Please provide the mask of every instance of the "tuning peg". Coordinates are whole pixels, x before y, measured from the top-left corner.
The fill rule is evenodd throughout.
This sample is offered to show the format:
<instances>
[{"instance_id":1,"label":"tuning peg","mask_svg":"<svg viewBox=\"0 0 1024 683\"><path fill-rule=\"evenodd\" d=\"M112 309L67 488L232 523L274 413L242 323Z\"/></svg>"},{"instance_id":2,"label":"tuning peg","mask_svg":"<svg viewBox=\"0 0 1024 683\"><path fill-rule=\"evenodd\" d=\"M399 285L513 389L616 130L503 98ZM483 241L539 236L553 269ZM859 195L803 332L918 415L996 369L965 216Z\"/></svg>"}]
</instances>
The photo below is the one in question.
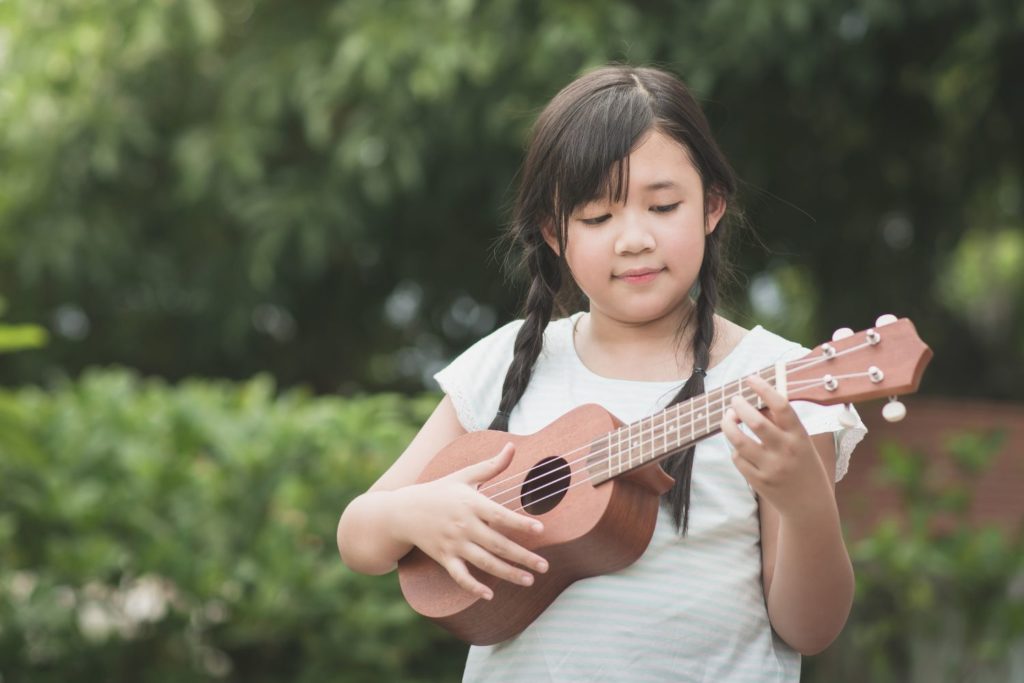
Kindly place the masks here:
<instances>
[{"instance_id":1,"label":"tuning peg","mask_svg":"<svg viewBox=\"0 0 1024 683\"><path fill-rule=\"evenodd\" d=\"M848 428L852 428L858 425L859 421L857 416L853 409L853 405L848 403L843 406L838 418L841 425Z\"/></svg>"},{"instance_id":2,"label":"tuning peg","mask_svg":"<svg viewBox=\"0 0 1024 683\"><path fill-rule=\"evenodd\" d=\"M838 341L844 339L853 335L854 333L852 329L847 327L837 329L832 336L832 341Z\"/></svg>"},{"instance_id":3,"label":"tuning peg","mask_svg":"<svg viewBox=\"0 0 1024 683\"><path fill-rule=\"evenodd\" d=\"M905 417L907 412L905 405L893 396L883 408L882 411L883 418L887 421L892 423L901 421Z\"/></svg>"},{"instance_id":4,"label":"tuning peg","mask_svg":"<svg viewBox=\"0 0 1024 683\"><path fill-rule=\"evenodd\" d=\"M876 328L879 327L896 322L898 320L896 316L891 314L883 314L877 318L875 325Z\"/></svg>"}]
</instances>

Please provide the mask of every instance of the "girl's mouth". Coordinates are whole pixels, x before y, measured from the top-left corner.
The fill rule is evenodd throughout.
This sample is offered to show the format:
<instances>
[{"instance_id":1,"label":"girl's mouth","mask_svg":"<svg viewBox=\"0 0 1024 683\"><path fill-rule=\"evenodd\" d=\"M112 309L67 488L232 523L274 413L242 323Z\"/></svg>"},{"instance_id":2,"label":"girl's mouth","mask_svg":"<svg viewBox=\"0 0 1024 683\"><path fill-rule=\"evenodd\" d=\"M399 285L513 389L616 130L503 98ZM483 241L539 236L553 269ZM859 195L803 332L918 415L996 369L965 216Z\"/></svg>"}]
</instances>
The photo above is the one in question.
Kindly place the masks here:
<instances>
[{"instance_id":1,"label":"girl's mouth","mask_svg":"<svg viewBox=\"0 0 1024 683\"><path fill-rule=\"evenodd\" d=\"M641 269L626 271L615 277L629 283L638 284L649 282L654 279L663 270Z\"/></svg>"}]
</instances>

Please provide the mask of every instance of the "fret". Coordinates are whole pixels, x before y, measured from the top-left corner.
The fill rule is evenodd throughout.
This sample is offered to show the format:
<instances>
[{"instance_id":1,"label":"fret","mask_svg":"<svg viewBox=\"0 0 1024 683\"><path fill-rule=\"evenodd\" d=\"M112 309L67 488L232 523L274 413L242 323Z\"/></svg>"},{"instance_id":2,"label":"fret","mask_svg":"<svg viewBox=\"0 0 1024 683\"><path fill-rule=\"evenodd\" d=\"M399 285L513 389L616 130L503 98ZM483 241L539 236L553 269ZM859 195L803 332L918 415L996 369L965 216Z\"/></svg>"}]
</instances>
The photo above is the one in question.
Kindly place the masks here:
<instances>
[{"instance_id":1,"label":"fret","mask_svg":"<svg viewBox=\"0 0 1024 683\"><path fill-rule=\"evenodd\" d=\"M669 433L668 416L663 413L662 422L662 453L669 453Z\"/></svg>"},{"instance_id":2,"label":"fret","mask_svg":"<svg viewBox=\"0 0 1024 683\"><path fill-rule=\"evenodd\" d=\"M610 442L609 444L609 451L607 460L608 466L608 472L607 477L610 479L612 476L611 462L612 464L613 451ZM621 434L620 436L621 429L613 433L617 438L616 450L618 449L621 443Z\"/></svg>"},{"instance_id":3,"label":"fret","mask_svg":"<svg viewBox=\"0 0 1024 683\"><path fill-rule=\"evenodd\" d=\"M642 460L642 462L649 462L654 456L656 449L655 441L656 437L656 426L654 422L653 414L649 419L648 432L646 441L647 451Z\"/></svg>"},{"instance_id":4,"label":"fret","mask_svg":"<svg viewBox=\"0 0 1024 683\"><path fill-rule=\"evenodd\" d=\"M721 403L722 401L721 412L719 416L719 423L724 414L726 407L726 396L725 389L726 385L722 383L721 388Z\"/></svg>"},{"instance_id":5,"label":"fret","mask_svg":"<svg viewBox=\"0 0 1024 683\"><path fill-rule=\"evenodd\" d=\"M629 458L633 450L637 443L636 440L636 435L632 432L636 426L635 422L629 426L630 433L627 439L625 456ZM621 454L618 458L618 471L623 472L623 458Z\"/></svg>"},{"instance_id":6,"label":"fret","mask_svg":"<svg viewBox=\"0 0 1024 683\"><path fill-rule=\"evenodd\" d=\"M696 439L695 429L696 419L695 415L696 407L696 399L692 399L688 402L690 405L690 412L689 416L691 429L691 442L694 442Z\"/></svg>"},{"instance_id":7,"label":"fret","mask_svg":"<svg viewBox=\"0 0 1024 683\"><path fill-rule=\"evenodd\" d=\"M632 433L633 425L631 424L626 427L625 440L625 452L628 452L628 449L631 448L632 440ZM618 457L618 472L622 473L622 462L624 451L620 450Z\"/></svg>"},{"instance_id":8,"label":"fret","mask_svg":"<svg viewBox=\"0 0 1024 683\"><path fill-rule=\"evenodd\" d=\"M705 420L706 424L705 429L705 434L710 433L710 398L706 393L704 397L705 405Z\"/></svg>"},{"instance_id":9,"label":"fret","mask_svg":"<svg viewBox=\"0 0 1024 683\"><path fill-rule=\"evenodd\" d=\"M653 457L654 449L655 428L654 423L653 415L649 417L648 433L645 439L647 447L647 453L641 457L641 463L647 462Z\"/></svg>"},{"instance_id":10,"label":"fret","mask_svg":"<svg viewBox=\"0 0 1024 683\"><path fill-rule=\"evenodd\" d=\"M644 425L644 419L642 418L637 424L637 433L634 442L634 452L637 457L642 460L644 443L645 443L646 429ZM631 454L631 460L633 455Z\"/></svg>"},{"instance_id":11,"label":"fret","mask_svg":"<svg viewBox=\"0 0 1024 683\"><path fill-rule=\"evenodd\" d=\"M618 470L620 474L623 470L623 459L627 457L632 447L632 435L634 427L633 425L628 425L626 432L626 437L623 449L620 450L618 461Z\"/></svg>"}]
</instances>

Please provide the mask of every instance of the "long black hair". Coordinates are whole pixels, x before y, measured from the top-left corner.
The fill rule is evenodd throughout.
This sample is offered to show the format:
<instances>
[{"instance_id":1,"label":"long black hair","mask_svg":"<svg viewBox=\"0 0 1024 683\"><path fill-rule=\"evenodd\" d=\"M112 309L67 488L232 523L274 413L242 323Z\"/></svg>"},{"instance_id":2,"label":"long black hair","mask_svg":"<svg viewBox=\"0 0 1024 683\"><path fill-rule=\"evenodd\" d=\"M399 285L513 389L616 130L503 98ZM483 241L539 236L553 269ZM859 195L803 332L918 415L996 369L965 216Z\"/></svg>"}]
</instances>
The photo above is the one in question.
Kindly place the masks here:
<instances>
[{"instance_id":1,"label":"long black hair","mask_svg":"<svg viewBox=\"0 0 1024 683\"><path fill-rule=\"evenodd\" d=\"M628 185L628 157L649 131L656 130L674 139L686 149L702 181L706 224L710 198L725 200L728 209L717 229L707 235L696 287L696 302L679 330L680 339L692 327L691 347L694 372L669 404L674 404L705 392L703 370L708 369L715 332L714 317L721 279L726 269L723 256L724 223L729 216L738 180L715 141L703 112L684 84L673 75L659 69L611 65L587 72L560 91L544 109L535 123L521 172L512 218L506 236L519 258L509 262L513 270L528 275L529 286L523 312L524 322L515 339L513 357L504 381L498 411L489 429L507 431L509 415L525 391L542 347L544 330L555 312L565 316L585 299L572 279L564 258L568 219L576 208L602 195L620 202ZM688 525L690 490L694 447L663 461L662 466L677 482L662 500L671 510L677 528L685 535ZM544 230L551 230L560 247L557 253L545 243Z\"/></svg>"}]
</instances>

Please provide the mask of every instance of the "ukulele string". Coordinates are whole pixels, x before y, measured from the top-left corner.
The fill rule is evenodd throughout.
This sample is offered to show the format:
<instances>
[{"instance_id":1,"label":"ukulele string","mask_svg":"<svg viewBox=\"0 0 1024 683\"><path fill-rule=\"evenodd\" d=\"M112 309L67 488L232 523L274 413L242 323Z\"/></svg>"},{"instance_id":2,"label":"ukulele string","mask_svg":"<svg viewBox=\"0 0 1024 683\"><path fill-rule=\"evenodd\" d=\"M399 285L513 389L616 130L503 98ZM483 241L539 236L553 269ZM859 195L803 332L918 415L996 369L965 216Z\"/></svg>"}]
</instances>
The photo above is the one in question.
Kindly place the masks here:
<instances>
[{"instance_id":1,"label":"ukulele string","mask_svg":"<svg viewBox=\"0 0 1024 683\"><path fill-rule=\"evenodd\" d=\"M544 483L538 490L550 489L555 488L551 492L535 500L531 501L530 505L535 505L554 496L559 495L578 485L589 483L593 478L589 475L576 483L568 486L563 490L554 486L568 479L572 479L574 475L571 465L587 460L589 456L585 456L569 462L563 467L558 469L568 469L569 471L560 477ZM504 506L508 506L516 500L521 485L516 485L501 492L487 497ZM723 407L708 410L707 420L720 421L726 409L723 404ZM608 451L597 451L594 455L602 456L595 459L594 464L598 465L604 462L611 462L613 455L603 455ZM505 501L498 501L494 499L506 492L516 492L512 497ZM687 444L687 447L714 433L708 432L697 439ZM749 400L753 399L760 405L761 399L757 396L750 397L743 396ZM654 443L659 435L651 433L650 444ZM522 505L512 510L516 512L523 511L526 507ZM641 448L649 442L645 439L636 446ZM619 474L624 470L620 469Z\"/></svg>"},{"instance_id":2,"label":"ukulele string","mask_svg":"<svg viewBox=\"0 0 1024 683\"><path fill-rule=\"evenodd\" d=\"M573 477L572 465L576 464L589 459L593 459L592 465L599 465L603 462L609 462L609 473L612 468L610 463L614 455L609 454L610 448L592 452L585 456L567 462L560 470L569 470L566 474L543 484L539 489L547 489L565 480ZM514 501L523 483L518 483L500 492L487 496L492 500L506 493L515 492L511 499L498 504L506 505ZM720 420L726 409L723 399L721 408L709 408L705 420L710 428L712 417L716 422ZM741 387L740 391L743 398L755 402L760 410L762 399L755 394L748 396L742 391L752 391ZM663 442L667 444L667 436L656 434L652 426L650 433L650 444L653 445L658 438L662 438ZM633 448L641 448L649 443L645 437L633 444ZM686 446L695 443L714 432L710 431L698 438L694 438ZM532 502L538 503L551 496L549 495ZM677 450L683 447L681 439L677 444ZM588 447L584 446L570 452L574 452ZM620 459L619 473L623 472ZM741 386L741 381L734 382ZM557 495L557 490L550 495Z\"/></svg>"},{"instance_id":3,"label":"ukulele string","mask_svg":"<svg viewBox=\"0 0 1024 683\"><path fill-rule=\"evenodd\" d=\"M703 396L707 397L705 404L701 405L690 402L669 407L675 409L676 417L668 418L676 422L685 419L691 423L696 422L692 419L695 414L702 414L706 408L710 420L711 392L706 392ZM489 498L493 499L505 493L519 489L521 485L519 481L522 476L529 473L527 471L521 471L491 483L477 490L483 493L498 486L512 482L511 486L498 492L487 494ZM614 445L610 438L606 447L596 451L589 451L582 457L567 461L566 466L571 466L587 459L596 459L600 463L600 458L607 455L610 460L612 447L621 447L623 440L621 436ZM565 458L587 449L592 445L593 441L556 456L557 457ZM723 404L724 402L724 391L730 384L736 384L740 393L744 391L742 378L724 385L720 388L723 394ZM619 433L623 430L628 430L633 425L627 425L604 435L608 437L613 434ZM762 373L775 370L772 368L765 368L755 373L763 379ZM681 408L689 408L687 413L681 412ZM637 422L641 423L648 418L644 418ZM662 424L668 423L667 418ZM743 398L752 398L746 396Z\"/></svg>"},{"instance_id":4,"label":"ukulele string","mask_svg":"<svg viewBox=\"0 0 1024 683\"><path fill-rule=\"evenodd\" d=\"M555 496L560 496L565 494L571 489L584 484L590 483L591 477L585 477L579 481L568 486L563 489L559 488L537 499L530 502L530 505L535 505ZM792 384L807 384L807 386L800 387L788 393L793 394L813 388L817 384L824 384L823 380L798 380ZM566 479L572 479L572 471L568 474L558 479L544 484L540 489L550 488L555 484ZM868 372L862 373L851 373L846 375L838 376L843 378L860 377L869 376ZM521 512L525 511L525 506L521 505L515 508L509 508L514 512ZM500 504L507 507L516 500L514 496L513 498ZM720 414L724 416L724 408ZM719 421L722 416L718 416ZM710 436L710 433L704 436Z\"/></svg>"},{"instance_id":5,"label":"ukulele string","mask_svg":"<svg viewBox=\"0 0 1024 683\"><path fill-rule=\"evenodd\" d=\"M832 356L827 356L823 354L812 358L799 358L786 364L787 373L803 370L828 361L833 360L868 347L873 345L867 341L860 344L836 353Z\"/></svg>"},{"instance_id":6,"label":"ukulele string","mask_svg":"<svg viewBox=\"0 0 1024 683\"><path fill-rule=\"evenodd\" d=\"M798 371L804 370L813 366L857 351L871 345L869 341L860 344L841 351L830 357L823 355L811 358L802 358L791 361L786 364L787 374ZM488 498L493 500L499 496L512 491L517 491L520 487L519 478L528 472L521 471L481 487L478 491L482 493L501 485L512 482L511 486L495 493L488 494ZM570 468L570 473L557 480L544 484L549 486L567 477L572 477L571 466L589 458L596 458L596 462L600 462L600 458L611 459L612 444L610 440L608 446L601 450L589 453L579 458L567 462L565 466ZM811 388L815 383L824 381L817 379L808 380L790 380L787 385L809 384L806 388ZM747 399L754 398L760 404L760 398L756 396L750 397L743 395L742 378L729 384L737 384L740 395ZM558 457L567 457L588 448L591 444L586 444L562 454ZM750 374L756 374L763 379L767 379L762 373L774 371L775 367L767 367ZM866 373L857 373L837 376L834 379L840 379L861 376ZM693 403L685 417L691 418L699 406ZM710 419L710 391L702 395L708 397L704 407L708 408L709 413L706 419ZM628 425L608 434L615 433L630 427ZM678 413L673 419L678 420L684 416ZM728 384L722 387L724 407L724 391ZM651 439L652 444L657 435L652 434ZM622 446L621 437L617 445ZM690 404L676 404L682 406Z\"/></svg>"},{"instance_id":7,"label":"ukulele string","mask_svg":"<svg viewBox=\"0 0 1024 683\"><path fill-rule=\"evenodd\" d=\"M522 471L493 482L477 490L482 493L497 486L510 482L518 482L520 476L528 473L528 471ZM589 452L581 458L568 461L566 465L572 465L593 456L602 456L611 451L612 447L611 441L609 438L609 445L597 451ZM564 458L587 449L592 445L593 441L589 443L575 448L569 451L557 455L556 457ZM686 414L678 414L671 420L678 420L684 417L690 417L696 413L697 405L692 405ZM492 499L510 490L514 490L519 488L519 484L515 483L513 487L489 495ZM616 434L622 430L628 430L631 425L625 425L625 426L609 432L603 438ZM681 408L689 404L676 404ZM678 408L674 412L680 413ZM643 418L640 422L648 418ZM671 406L673 409L677 406ZM621 437L618 442L621 443Z\"/></svg>"}]
</instances>

